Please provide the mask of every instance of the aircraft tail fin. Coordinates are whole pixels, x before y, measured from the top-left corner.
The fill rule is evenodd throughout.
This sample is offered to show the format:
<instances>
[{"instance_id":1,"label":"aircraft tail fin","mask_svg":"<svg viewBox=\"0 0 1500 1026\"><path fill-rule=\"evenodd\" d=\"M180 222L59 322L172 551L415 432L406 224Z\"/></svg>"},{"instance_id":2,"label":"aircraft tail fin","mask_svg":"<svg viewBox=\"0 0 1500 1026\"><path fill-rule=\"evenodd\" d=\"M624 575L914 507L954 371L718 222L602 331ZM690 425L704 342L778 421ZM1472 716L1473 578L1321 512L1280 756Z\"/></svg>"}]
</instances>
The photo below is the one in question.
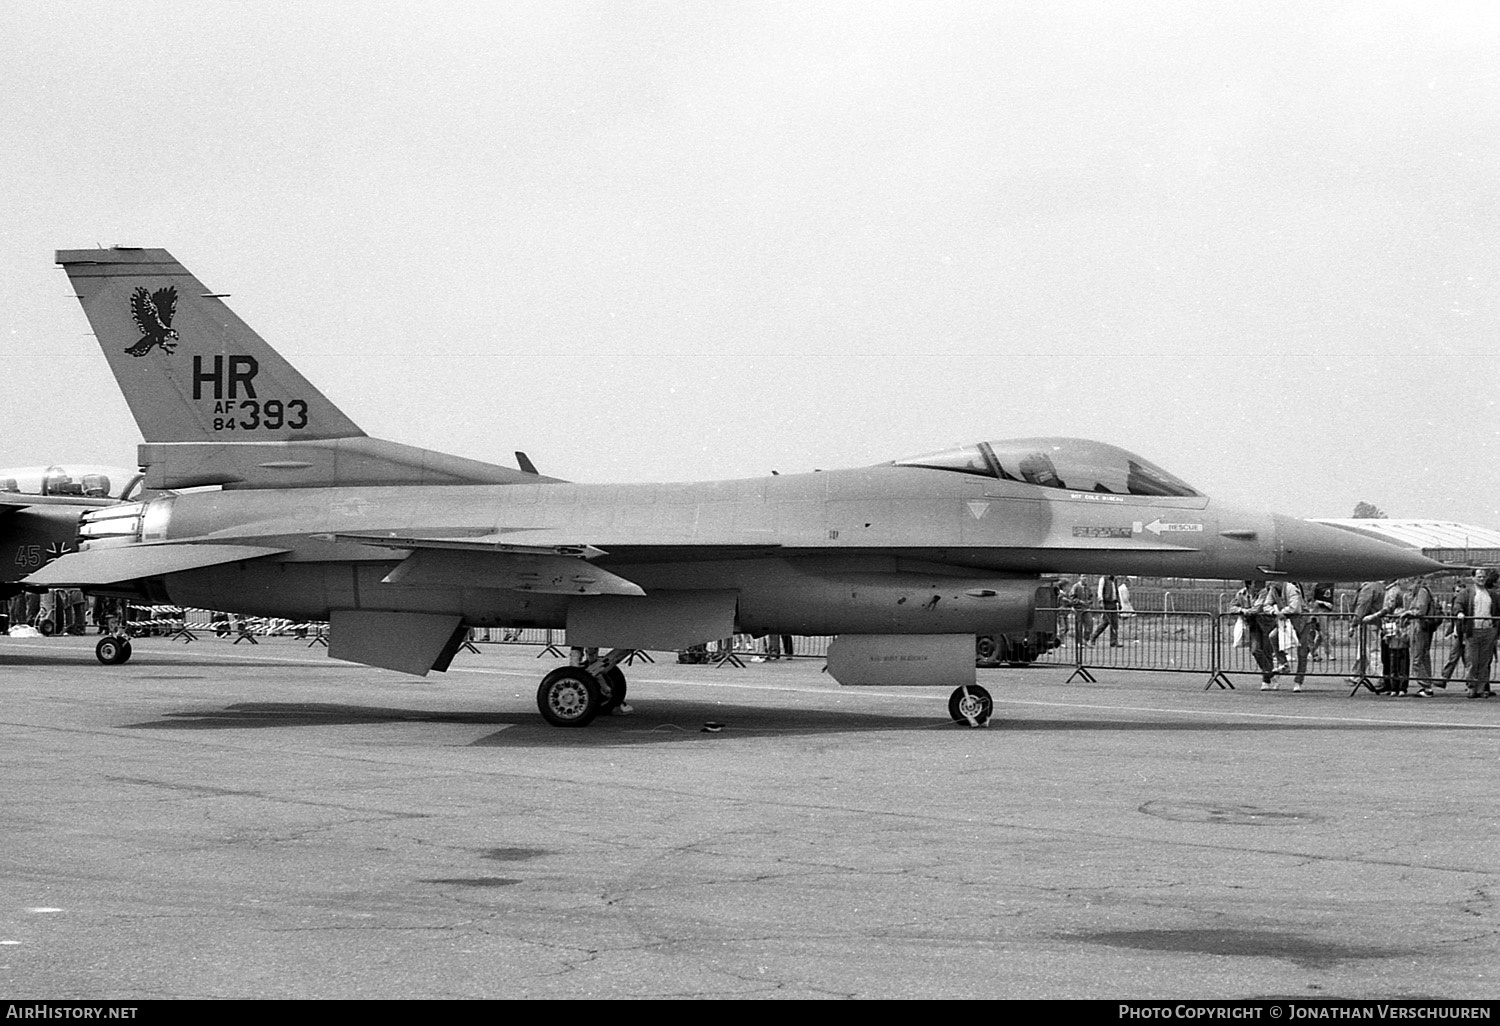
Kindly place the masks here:
<instances>
[{"instance_id":1,"label":"aircraft tail fin","mask_svg":"<svg viewBox=\"0 0 1500 1026\"><path fill-rule=\"evenodd\" d=\"M168 489L217 484L229 488L537 482L555 480L519 470L371 438L226 305L221 294L212 293L164 249L119 248L57 251L56 260L65 270L146 442L139 450L149 489Z\"/></svg>"},{"instance_id":2,"label":"aircraft tail fin","mask_svg":"<svg viewBox=\"0 0 1500 1026\"><path fill-rule=\"evenodd\" d=\"M55 259L65 269L146 442L268 442L361 437L365 433L314 387L277 352L164 249L59 250Z\"/></svg>"}]
</instances>

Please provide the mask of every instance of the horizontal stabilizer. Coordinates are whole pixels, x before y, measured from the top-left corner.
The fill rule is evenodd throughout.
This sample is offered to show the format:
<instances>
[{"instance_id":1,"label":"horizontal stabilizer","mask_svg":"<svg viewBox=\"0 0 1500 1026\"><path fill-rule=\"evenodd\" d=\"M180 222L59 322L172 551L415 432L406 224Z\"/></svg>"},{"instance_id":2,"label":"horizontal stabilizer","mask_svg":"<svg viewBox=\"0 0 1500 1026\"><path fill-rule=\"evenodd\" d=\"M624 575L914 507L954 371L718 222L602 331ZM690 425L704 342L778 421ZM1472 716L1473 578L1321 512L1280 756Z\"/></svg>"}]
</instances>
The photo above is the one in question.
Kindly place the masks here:
<instances>
[{"instance_id":1,"label":"horizontal stabilizer","mask_svg":"<svg viewBox=\"0 0 1500 1026\"><path fill-rule=\"evenodd\" d=\"M66 506L94 508L118 504L118 500L105 498L57 495L32 495L10 492L0 492L0 515L18 510L40 506Z\"/></svg>"},{"instance_id":2,"label":"horizontal stabilizer","mask_svg":"<svg viewBox=\"0 0 1500 1026\"><path fill-rule=\"evenodd\" d=\"M503 589L544 594L644 596L643 589L626 579L595 566L576 556L495 551L481 552L439 548L422 548L412 554L384 578L384 583L396 585Z\"/></svg>"},{"instance_id":3,"label":"horizontal stabilizer","mask_svg":"<svg viewBox=\"0 0 1500 1026\"><path fill-rule=\"evenodd\" d=\"M97 549L67 554L46 565L21 582L28 587L80 587L108 585L285 553L289 549L242 545L177 543L173 544L139 544Z\"/></svg>"}]
</instances>

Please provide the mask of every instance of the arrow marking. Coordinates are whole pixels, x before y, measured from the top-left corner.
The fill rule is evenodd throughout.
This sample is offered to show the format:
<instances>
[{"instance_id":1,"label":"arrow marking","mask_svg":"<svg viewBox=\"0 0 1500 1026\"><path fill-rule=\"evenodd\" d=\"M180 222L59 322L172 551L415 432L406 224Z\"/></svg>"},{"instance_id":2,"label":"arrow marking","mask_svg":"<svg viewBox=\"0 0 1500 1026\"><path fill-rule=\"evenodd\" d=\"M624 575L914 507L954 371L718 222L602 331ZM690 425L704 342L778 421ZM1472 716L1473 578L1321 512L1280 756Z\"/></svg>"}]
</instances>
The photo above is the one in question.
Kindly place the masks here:
<instances>
[{"instance_id":1,"label":"arrow marking","mask_svg":"<svg viewBox=\"0 0 1500 1026\"><path fill-rule=\"evenodd\" d=\"M1144 526L1144 529L1155 533L1158 537L1163 533L1200 533L1204 530L1203 523L1172 523L1164 522L1159 518Z\"/></svg>"}]
</instances>

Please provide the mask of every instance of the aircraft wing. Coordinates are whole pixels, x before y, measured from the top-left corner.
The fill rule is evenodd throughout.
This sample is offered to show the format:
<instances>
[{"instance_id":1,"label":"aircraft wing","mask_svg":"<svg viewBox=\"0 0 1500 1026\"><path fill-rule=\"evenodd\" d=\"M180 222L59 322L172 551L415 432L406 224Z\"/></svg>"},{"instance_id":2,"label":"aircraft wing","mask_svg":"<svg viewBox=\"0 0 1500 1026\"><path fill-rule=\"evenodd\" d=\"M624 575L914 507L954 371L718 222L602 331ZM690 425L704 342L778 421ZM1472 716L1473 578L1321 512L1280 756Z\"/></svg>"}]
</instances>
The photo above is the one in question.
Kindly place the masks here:
<instances>
[{"instance_id":1,"label":"aircraft wing","mask_svg":"<svg viewBox=\"0 0 1500 1026\"><path fill-rule=\"evenodd\" d=\"M286 553L288 549L246 545L165 543L161 544L138 544L66 554L34 572L21 583L28 586L55 587L81 587L106 585Z\"/></svg>"},{"instance_id":2,"label":"aircraft wing","mask_svg":"<svg viewBox=\"0 0 1500 1026\"><path fill-rule=\"evenodd\" d=\"M589 545L519 545L491 540L497 536L455 538L341 533L336 538L411 552L382 582L397 585L490 588L547 594L644 596L644 590L634 583L587 561L606 553Z\"/></svg>"}]
</instances>

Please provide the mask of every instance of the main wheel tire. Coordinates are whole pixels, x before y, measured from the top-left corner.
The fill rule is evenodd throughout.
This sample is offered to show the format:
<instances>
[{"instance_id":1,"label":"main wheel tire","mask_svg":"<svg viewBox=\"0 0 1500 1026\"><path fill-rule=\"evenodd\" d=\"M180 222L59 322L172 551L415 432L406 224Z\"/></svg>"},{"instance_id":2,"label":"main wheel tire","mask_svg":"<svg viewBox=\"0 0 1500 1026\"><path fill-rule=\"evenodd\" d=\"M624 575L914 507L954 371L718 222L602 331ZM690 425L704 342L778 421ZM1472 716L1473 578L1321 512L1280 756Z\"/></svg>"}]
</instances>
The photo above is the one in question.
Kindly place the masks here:
<instances>
[{"instance_id":1,"label":"main wheel tire","mask_svg":"<svg viewBox=\"0 0 1500 1026\"><path fill-rule=\"evenodd\" d=\"M44 636L49 637L55 634L57 630L56 624L52 619L48 618L38 622L37 627L38 631Z\"/></svg>"},{"instance_id":2,"label":"main wheel tire","mask_svg":"<svg viewBox=\"0 0 1500 1026\"><path fill-rule=\"evenodd\" d=\"M128 660L131 651L129 641L115 636L104 636L96 645L96 657L102 665L119 665Z\"/></svg>"},{"instance_id":3,"label":"main wheel tire","mask_svg":"<svg viewBox=\"0 0 1500 1026\"><path fill-rule=\"evenodd\" d=\"M601 712L608 712L624 704L627 691L627 681L622 671L617 666L610 669L600 676Z\"/></svg>"},{"instance_id":4,"label":"main wheel tire","mask_svg":"<svg viewBox=\"0 0 1500 1026\"><path fill-rule=\"evenodd\" d=\"M955 690L950 698L949 709L952 719L958 723L979 726L988 722L993 711L993 704L990 694L983 688L976 685L966 685Z\"/></svg>"},{"instance_id":5,"label":"main wheel tire","mask_svg":"<svg viewBox=\"0 0 1500 1026\"><path fill-rule=\"evenodd\" d=\"M569 666L557 669L547 674L540 684L537 695L538 708L545 719L555 727L584 727L602 711L603 703L599 686L595 678L582 668Z\"/></svg>"}]
</instances>

